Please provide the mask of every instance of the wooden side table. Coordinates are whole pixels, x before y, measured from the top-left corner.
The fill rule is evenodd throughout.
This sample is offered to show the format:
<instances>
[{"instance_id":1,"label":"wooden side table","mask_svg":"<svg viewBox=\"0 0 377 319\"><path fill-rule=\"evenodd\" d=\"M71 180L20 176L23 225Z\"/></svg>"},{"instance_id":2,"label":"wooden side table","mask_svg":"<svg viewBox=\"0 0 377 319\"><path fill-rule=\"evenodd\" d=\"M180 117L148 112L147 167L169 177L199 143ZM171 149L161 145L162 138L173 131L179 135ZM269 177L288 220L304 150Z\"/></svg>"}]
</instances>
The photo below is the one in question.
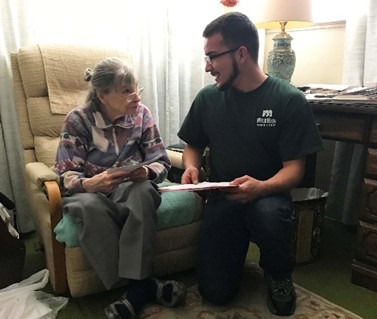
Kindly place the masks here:
<instances>
[{"instance_id":1,"label":"wooden side table","mask_svg":"<svg viewBox=\"0 0 377 319\"><path fill-rule=\"evenodd\" d=\"M377 291L377 103L372 104L362 103L355 104L338 102L333 101L331 102L310 102L321 133L322 137L326 139L356 143L365 145L368 149L367 161L364 176L362 203L359 211L355 212L359 217L357 241L356 245L355 256L352 263L352 273L351 282L372 290Z\"/></svg>"}]
</instances>

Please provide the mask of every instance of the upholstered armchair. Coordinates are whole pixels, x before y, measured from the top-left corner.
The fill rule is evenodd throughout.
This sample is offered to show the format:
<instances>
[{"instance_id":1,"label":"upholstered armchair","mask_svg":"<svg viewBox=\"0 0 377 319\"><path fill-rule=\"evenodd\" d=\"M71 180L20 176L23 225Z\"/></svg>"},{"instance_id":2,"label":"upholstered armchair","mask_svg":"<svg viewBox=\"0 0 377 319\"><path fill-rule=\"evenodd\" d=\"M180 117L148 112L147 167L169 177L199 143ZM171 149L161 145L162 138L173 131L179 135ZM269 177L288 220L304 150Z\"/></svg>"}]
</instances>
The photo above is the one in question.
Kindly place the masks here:
<instances>
[{"instance_id":1,"label":"upholstered armchair","mask_svg":"<svg viewBox=\"0 0 377 319\"><path fill-rule=\"evenodd\" d=\"M83 78L83 72L88 67L92 67L107 56L119 56L127 59L131 58L127 53L114 50L63 45L33 45L22 48L11 56L16 106L21 134L25 165L25 185L30 206L30 210L45 253L46 266L50 273L50 280L55 293L70 293L73 298L104 291L104 287L79 247L57 240L55 230L63 218L60 193L57 176L50 168L54 163L60 132L64 117L73 107L82 104L87 85ZM186 270L195 266L197 253L198 234L201 222L202 200L196 193L190 193L192 205L190 218L182 223L171 223L159 229L154 260L154 275L157 276ZM180 153L168 151L173 166L182 168ZM178 211L182 212L181 208L177 207Z\"/></svg>"}]
</instances>

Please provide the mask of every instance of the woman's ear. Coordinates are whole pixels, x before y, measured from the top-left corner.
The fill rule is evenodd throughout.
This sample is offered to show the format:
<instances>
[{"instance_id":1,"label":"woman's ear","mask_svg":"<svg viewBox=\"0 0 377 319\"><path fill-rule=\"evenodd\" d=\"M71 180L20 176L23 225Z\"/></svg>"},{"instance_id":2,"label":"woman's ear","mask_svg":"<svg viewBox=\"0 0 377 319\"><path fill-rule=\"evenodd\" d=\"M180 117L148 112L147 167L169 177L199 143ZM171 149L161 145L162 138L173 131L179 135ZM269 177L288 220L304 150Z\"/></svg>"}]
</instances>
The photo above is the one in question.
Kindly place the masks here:
<instances>
[{"instance_id":1,"label":"woman's ear","mask_svg":"<svg viewBox=\"0 0 377 319\"><path fill-rule=\"evenodd\" d=\"M105 96L103 92L97 91L96 90L96 94L98 98L102 104L105 104Z\"/></svg>"}]
</instances>

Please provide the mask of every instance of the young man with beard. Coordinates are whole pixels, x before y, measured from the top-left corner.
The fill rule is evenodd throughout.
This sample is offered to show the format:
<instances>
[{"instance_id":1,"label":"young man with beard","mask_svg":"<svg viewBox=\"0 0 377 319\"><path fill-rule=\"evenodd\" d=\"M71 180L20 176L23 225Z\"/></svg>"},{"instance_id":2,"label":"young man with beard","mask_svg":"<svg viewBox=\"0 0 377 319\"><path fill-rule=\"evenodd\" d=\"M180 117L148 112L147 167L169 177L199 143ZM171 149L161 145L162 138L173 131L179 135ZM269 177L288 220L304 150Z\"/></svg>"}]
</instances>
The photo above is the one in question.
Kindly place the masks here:
<instances>
[{"instance_id":1,"label":"young man with beard","mask_svg":"<svg viewBox=\"0 0 377 319\"><path fill-rule=\"evenodd\" d=\"M250 240L260 248L260 265L264 271L268 292L268 305L271 312L278 315L291 315L295 310L296 297L291 276L293 269L291 252L292 222L291 218L292 206L290 191L298 185L304 174L306 156L322 150L322 142L310 106L301 92L286 81L266 75L258 66L259 39L256 27L244 14L233 12L222 15L207 25L204 31L205 70L215 77L216 84L205 87L197 95L177 135L186 143L183 157L185 168L181 183L197 183L204 150L208 146L210 150L210 181L217 182L228 181L239 187L212 193L206 202L201 235L201 246L199 264L199 290L203 297L212 303L221 305L229 301L238 291Z\"/></svg>"}]
</instances>

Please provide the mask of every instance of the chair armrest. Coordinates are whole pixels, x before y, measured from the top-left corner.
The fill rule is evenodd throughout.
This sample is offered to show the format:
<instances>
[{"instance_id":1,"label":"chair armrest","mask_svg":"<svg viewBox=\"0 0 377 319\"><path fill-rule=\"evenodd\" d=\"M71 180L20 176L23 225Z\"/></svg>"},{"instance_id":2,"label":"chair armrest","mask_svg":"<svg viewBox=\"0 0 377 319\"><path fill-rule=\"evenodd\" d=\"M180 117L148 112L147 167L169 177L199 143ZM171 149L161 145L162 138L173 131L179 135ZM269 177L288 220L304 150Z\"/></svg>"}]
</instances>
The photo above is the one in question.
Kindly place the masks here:
<instances>
[{"instance_id":1,"label":"chair armrest","mask_svg":"<svg viewBox=\"0 0 377 319\"><path fill-rule=\"evenodd\" d=\"M32 182L39 187L37 188L43 188L44 186L44 182L49 181L54 181L59 182L59 180L58 176L53 170L43 163L39 162L32 162L34 163L30 163L26 164L25 169L27 175L31 182Z\"/></svg>"},{"instance_id":2,"label":"chair armrest","mask_svg":"<svg viewBox=\"0 0 377 319\"><path fill-rule=\"evenodd\" d=\"M61 194L59 186L59 180L58 175L43 163L36 162L26 164L25 169L26 174L31 183L35 184L40 191L41 192L45 193L48 201L51 227L49 231L51 233L52 247L51 251L53 268L50 268L51 278L53 288L56 293L61 293L67 291L67 289L65 255L65 248L64 244L57 241L55 235L54 230L56 226L62 218L62 205Z\"/></svg>"},{"instance_id":3,"label":"chair armrest","mask_svg":"<svg viewBox=\"0 0 377 319\"><path fill-rule=\"evenodd\" d=\"M183 164L183 153L181 152L171 150L167 149L167 153L171 162L172 168L174 168L180 171L180 175L181 174L184 172L185 168ZM199 173L199 180L201 181L205 181L207 178L206 173L203 167L202 167ZM179 183L181 181L174 181Z\"/></svg>"},{"instance_id":4,"label":"chair armrest","mask_svg":"<svg viewBox=\"0 0 377 319\"><path fill-rule=\"evenodd\" d=\"M177 169L182 169L184 170L183 160L182 159L183 153L181 152L173 151L168 149L166 150L172 165L172 167L179 168Z\"/></svg>"},{"instance_id":5,"label":"chair armrest","mask_svg":"<svg viewBox=\"0 0 377 319\"><path fill-rule=\"evenodd\" d=\"M59 180L58 175L53 171L48 166L43 163L39 162L35 162L26 164L25 170L29 180L46 193L49 202L50 212L51 226L53 230L62 217L61 200L61 194L58 182Z\"/></svg>"}]
</instances>

